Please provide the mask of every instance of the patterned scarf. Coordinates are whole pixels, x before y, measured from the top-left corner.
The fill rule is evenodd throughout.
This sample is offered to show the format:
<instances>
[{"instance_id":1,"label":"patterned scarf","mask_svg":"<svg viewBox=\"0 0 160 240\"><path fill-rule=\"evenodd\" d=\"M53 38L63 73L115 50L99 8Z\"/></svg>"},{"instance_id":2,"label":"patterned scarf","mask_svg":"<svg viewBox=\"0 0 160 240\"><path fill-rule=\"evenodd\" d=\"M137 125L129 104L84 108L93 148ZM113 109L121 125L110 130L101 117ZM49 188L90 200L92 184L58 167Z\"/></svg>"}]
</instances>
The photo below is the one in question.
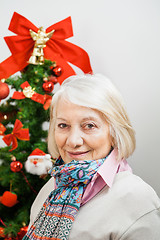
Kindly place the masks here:
<instances>
[{"instance_id":1,"label":"patterned scarf","mask_svg":"<svg viewBox=\"0 0 160 240\"><path fill-rule=\"evenodd\" d=\"M42 208L39 213L34 223L30 228L27 233L22 240L33 239L43 239L50 240L48 239L57 240L67 240L73 224L75 218L80 207L82 196L87 185L91 180L94 175L97 171L100 166L102 165L106 158L102 158L104 159L85 161L79 161L73 160L69 163L65 164L61 158L57 160L55 166L50 172L53 177L55 177L56 181L57 188L52 191L44 203ZM62 163L63 165L58 166Z\"/></svg>"}]
</instances>

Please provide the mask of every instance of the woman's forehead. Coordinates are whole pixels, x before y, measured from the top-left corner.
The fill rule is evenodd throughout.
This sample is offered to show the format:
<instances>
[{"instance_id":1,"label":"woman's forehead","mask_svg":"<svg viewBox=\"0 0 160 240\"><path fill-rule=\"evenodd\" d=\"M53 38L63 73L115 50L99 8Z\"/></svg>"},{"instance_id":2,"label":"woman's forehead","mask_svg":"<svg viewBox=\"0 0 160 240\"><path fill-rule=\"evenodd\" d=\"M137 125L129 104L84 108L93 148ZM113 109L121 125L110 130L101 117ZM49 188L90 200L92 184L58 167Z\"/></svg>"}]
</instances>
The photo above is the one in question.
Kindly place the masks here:
<instances>
[{"instance_id":1,"label":"woman's forehead","mask_svg":"<svg viewBox=\"0 0 160 240\"><path fill-rule=\"evenodd\" d=\"M58 101L57 106L56 119L58 120L62 119L61 120L75 119L79 119L78 118L82 120L99 120L104 121L105 119L103 114L99 111L98 110L83 106L75 104L71 102L67 99L63 98L60 98Z\"/></svg>"}]
</instances>

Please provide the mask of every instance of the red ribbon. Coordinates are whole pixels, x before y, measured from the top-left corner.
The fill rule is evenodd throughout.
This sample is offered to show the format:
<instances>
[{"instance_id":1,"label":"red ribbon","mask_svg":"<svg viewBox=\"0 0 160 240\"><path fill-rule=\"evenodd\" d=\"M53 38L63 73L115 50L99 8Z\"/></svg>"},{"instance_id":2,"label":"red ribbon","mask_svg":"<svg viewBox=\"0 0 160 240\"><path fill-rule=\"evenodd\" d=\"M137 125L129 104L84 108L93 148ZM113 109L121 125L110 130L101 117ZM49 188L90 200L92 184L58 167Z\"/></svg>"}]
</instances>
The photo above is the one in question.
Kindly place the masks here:
<instances>
[{"instance_id":1,"label":"red ribbon","mask_svg":"<svg viewBox=\"0 0 160 240\"><path fill-rule=\"evenodd\" d=\"M35 92L34 92L32 96L30 97L32 100L42 104L44 104L46 100L46 95L42 95ZM19 92L15 91L13 94L12 98L15 99L22 99L26 98L25 94L23 92ZM30 85L26 80L25 82L21 84L21 88L24 89L31 86Z\"/></svg>"},{"instance_id":2,"label":"red ribbon","mask_svg":"<svg viewBox=\"0 0 160 240\"><path fill-rule=\"evenodd\" d=\"M12 148L8 151L12 151L17 148L18 144L17 139L28 141L29 139L29 129L22 129L23 125L20 120L16 119L14 126L13 132L11 134L5 135L2 139L9 147L12 143Z\"/></svg>"},{"instance_id":3,"label":"red ribbon","mask_svg":"<svg viewBox=\"0 0 160 240\"><path fill-rule=\"evenodd\" d=\"M79 47L65 40L66 39L73 36L73 32L72 28L71 17L69 17L51 26L46 29L46 34L54 29L55 30L52 36L48 41L44 50L44 55L46 59L50 59L52 61L56 61L57 65L60 65L64 70L60 77L57 78L60 84L62 83L64 79L70 76L75 74L75 72L72 68L68 63L69 62L78 67L85 73L92 73L92 69L90 63L89 57L86 51ZM0 78L7 78L11 75L23 69L28 65L27 61L28 61L32 53L34 45L34 42L30 35L29 30L30 29L36 32L38 31L38 28L34 25L27 19L18 13L14 12L10 23L9 30L18 35L15 36L9 36L4 38L12 54L12 55L0 64Z\"/></svg>"},{"instance_id":4,"label":"red ribbon","mask_svg":"<svg viewBox=\"0 0 160 240\"><path fill-rule=\"evenodd\" d=\"M46 97L45 104L44 102L43 108L46 110L49 108L52 100L52 96L50 95L45 95Z\"/></svg>"}]
</instances>

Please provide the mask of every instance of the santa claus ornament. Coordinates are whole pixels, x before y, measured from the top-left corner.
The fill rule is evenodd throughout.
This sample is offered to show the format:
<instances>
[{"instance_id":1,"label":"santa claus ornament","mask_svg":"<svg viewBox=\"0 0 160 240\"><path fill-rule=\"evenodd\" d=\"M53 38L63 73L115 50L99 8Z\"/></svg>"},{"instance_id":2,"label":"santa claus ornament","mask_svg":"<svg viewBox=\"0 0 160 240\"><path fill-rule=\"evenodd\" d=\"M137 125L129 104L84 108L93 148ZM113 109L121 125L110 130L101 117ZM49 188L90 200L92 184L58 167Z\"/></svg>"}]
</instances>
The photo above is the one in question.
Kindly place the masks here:
<instances>
[{"instance_id":1,"label":"santa claus ornament","mask_svg":"<svg viewBox=\"0 0 160 240\"><path fill-rule=\"evenodd\" d=\"M48 174L48 172L52 167L52 163L50 154L47 154L45 153L41 150L37 148L28 156L27 161L25 163L25 167L26 171L32 174L37 175L44 175Z\"/></svg>"}]
</instances>

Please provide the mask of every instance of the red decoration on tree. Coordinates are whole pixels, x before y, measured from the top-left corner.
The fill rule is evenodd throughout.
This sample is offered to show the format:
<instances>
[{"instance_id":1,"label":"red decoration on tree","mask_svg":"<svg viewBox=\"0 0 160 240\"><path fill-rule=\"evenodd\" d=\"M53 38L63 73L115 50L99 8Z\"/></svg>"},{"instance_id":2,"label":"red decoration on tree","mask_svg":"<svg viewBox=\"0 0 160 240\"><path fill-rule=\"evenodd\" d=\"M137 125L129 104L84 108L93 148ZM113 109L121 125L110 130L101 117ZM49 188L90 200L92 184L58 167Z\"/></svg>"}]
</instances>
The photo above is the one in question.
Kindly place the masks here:
<instances>
[{"instance_id":1,"label":"red decoration on tree","mask_svg":"<svg viewBox=\"0 0 160 240\"><path fill-rule=\"evenodd\" d=\"M1 81L0 82L0 100L5 99L9 94L9 88L7 84Z\"/></svg>"},{"instance_id":2,"label":"red decoration on tree","mask_svg":"<svg viewBox=\"0 0 160 240\"><path fill-rule=\"evenodd\" d=\"M52 96L48 95L44 95L46 96L46 101L44 105L43 106L43 107L46 111L50 106L52 100Z\"/></svg>"},{"instance_id":3,"label":"red decoration on tree","mask_svg":"<svg viewBox=\"0 0 160 240\"><path fill-rule=\"evenodd\" d=\"M52 82L48 81L49 82L44 82L42 88L43 86L44 91L50 93L52 92L54 88L54 84Z\"/></svg>"},{"instance_id":4,"label":"red decoration on tree","mask_svg":"<svg viewBox=\"0 0 160 240\"><path fill-rule=\"evenodd\" d=\"M4 205L8 207L12 207L19 202L17 200L17 195L16 194L9 191L5 191L1 197L0 198L0 202Z\"/></svg>"},{"instance_id":5,"label":"red decoration on tree","mask_svg":"<svg viewBox=\"0 0 160 240\"><path fill-rule=\"evenodd\" d=\"M0 123L0 135L3 135L6 130L6 128L2 125L4 124Z\"/></svg>"},{"instance_id":6,"label":"red decoration on tree","mask_svg":"<svg viewBox=\"0 0 160 240\"><path fill-rule=\"evenodd\" d=\"M54 76L53 75L49 76L48 80L49 78L49 82L50 81L54 84L58 83L58 79Z\"/></svg>"},{"instance_id":7,"label":"red decoration on tree","mask_svg":"<svg viewBox=\"0 0 160 240\"><path fill-rule=\"evenodd\" d=\"M57 67L52 67L51 69L53 73L56 77L60 77L60 76L62 73L62 68L59 66L55 66Z\"/></svg>"},{"instance_id":8,"label":"red decoration on tree","mask_svg":"<svg viewBox=\"0 0 160 240\"><path fill-rule=\"evenodd\" d=\"M68 77L75 74L75 72L71 66L67 63L69 62L78 67L85 73L91 73L92 71L88 54L81 48L65 40L73 35L73 31L72 28L71 17L69 17L51 26L46 29L46 34L54 30L55 30L52 36L48 41L44 50L44 57L52 61L56 61L57 65L62 66L65 70L62 74L58 79L60 84ZM18 35L13 36L9 36L4 38L9 48L12 53L12 55L0 64L0 78L7 78L17 72L23 69L28 65L28 61L33 51L34 46L34 42L30 34L30 29L37 33L39 29L27 19L18 13L14 12L13 16L10 23L9 30Z\"/></svg>"},{"instance_id":9,"label":"red decoration on tree","mask_svg":"<svg viewBox=\"0 0 160 240\"><path fill-rule=\"evenodd\" d=\"M38 148L37 148L32 151L32 152L28 157L25 163L25 167L26 171L32 174L37 175L43 176L44 175L48 174L49 169L51 169L53 165L52 161L51 160L51 155L49 154L47 154L40 149Z\"/></svg>"},{"instance_id":10,"label":"red decoration on tree","mask_svg":"<svg viewBox=\"0 0 160 240\"><path fill-rule=\"evenodd\" d=\"M21 228L17 235L17 240L22 240L22 239L27 232L28 230L28 226L25 226Z\"/></svg>"},{"instance_id":11,"label":"red decoration on tree","mask_svg":"<svg viewBox=\"0 0 160 240\"><path fill-rule=\"evenodd\" d=\"M0 238L5 238L4 229L3 227L0 227Z\"/></svg>"},{"instance_id":12,"label":"red decoration on tree","mask_svg":"<svg viewBox=\"0 0 160 240\"><path fill-rule=\"evenodd\" d=\"M15 91L12 97L14 99L18 99L31 98L32 100L42 104L44 104L45 100L45 96L41 94L36 93L32 87L31 87L27 81L21 84L21 88L23 89L23 92L19 92Z\"/></svg>"},{"instance_id":13,"label":"red decoration on tree","mask_svg":"<svg viewBox=\"0 0 160 240\"><path fill-rule=\"evenodd\" d=\"M18 145L17 138L21 140L23 140L28 141L29 139L29 129L22 129L23 125L20 120L16 119L13 131L11 134L5 135L2 139L9 147L11 143L12 144L12 148L8 151L12 151L17 148Z\"/></svg>"},{"instance_id":14,"label":"red decoration on tree","mask_svg":"<svg viewBox=\"0 0 160 240\"><path fill-rule=\"evenodd\" d=\"M23 167L23 164L21 162L17 161L13 161L12 163L11 161L10 167L11 171L16 172L20 172Z\"/></svg>"}]
</instances>

